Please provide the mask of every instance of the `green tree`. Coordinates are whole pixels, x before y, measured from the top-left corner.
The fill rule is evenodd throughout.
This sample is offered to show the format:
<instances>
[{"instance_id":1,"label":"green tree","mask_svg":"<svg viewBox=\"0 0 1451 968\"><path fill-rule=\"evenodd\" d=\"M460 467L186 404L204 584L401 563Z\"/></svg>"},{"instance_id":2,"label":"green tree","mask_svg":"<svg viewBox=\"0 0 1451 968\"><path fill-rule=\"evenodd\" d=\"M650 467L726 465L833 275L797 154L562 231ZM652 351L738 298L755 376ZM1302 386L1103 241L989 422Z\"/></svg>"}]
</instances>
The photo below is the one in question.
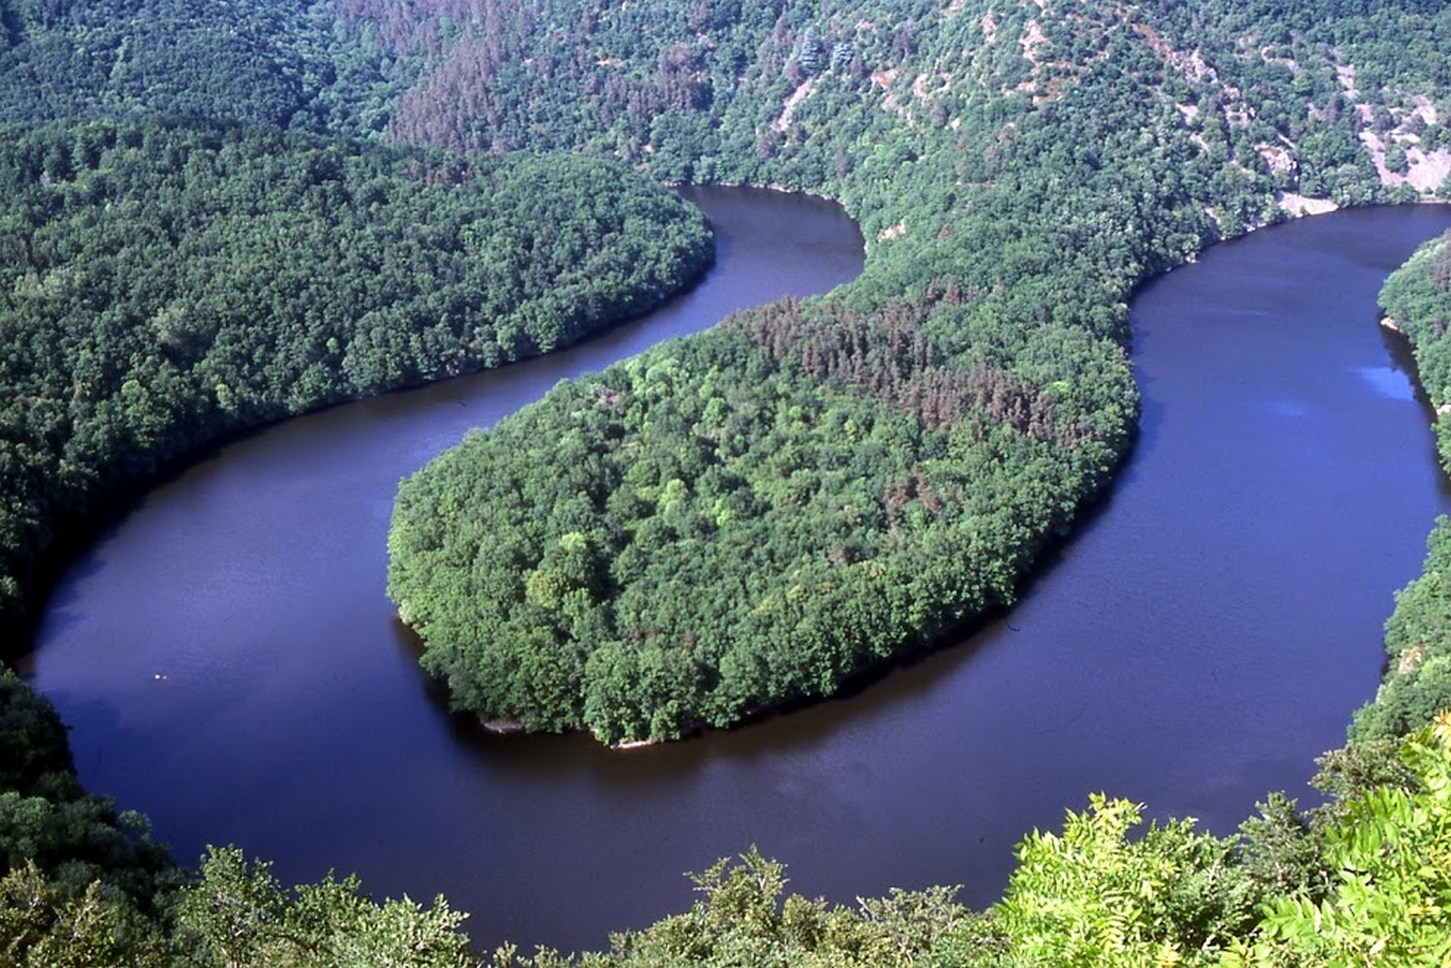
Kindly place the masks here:
<instances>
[{"instance_id":1,"label":"green tree","mask_svg":"<svg viewBox=\"0 0 1451 968\"><path fill-rule=\"evenodd\" d=\"M1130 832L1142 822L1140 806L1095 794L1086 813L1069 812L1062 835L1036 831L1021 842L1006 896L994 909L996 927L1002 932L1014 957L1027 964L1077 966L1149 966L1208 960L1252 922L1252 896L1247 879L1231 861L1232 845L1193 831L1192 820L1152 826L1138 839L1129 839Z\"/></svg>"},{"instance_id":2,"label":"green tree","mask_svg":"<svg viewBox=\"0 0 1451 968\"><path fill-rule=\"evenodd\" d=\"M815 75L825 67L824 58L825 49L814 25L809 25L804 32L799 43L797 53L797 62L803 74L810 76Z\"/></svg>"},{"instance_id":3,"label":"green tree","mask_svg":"<svg viewBox=\"0 0 1451 968\"><path fill-rule=\"evenodd\" d=\"M1270 903L1253 942L1239 946L1229 964L1298 965L1443 965L1451 963L1451 713L1443 713L1405 742L1401 756L1418 783L1415 791L1396 786L1377 786L1351 798L1324 832L1327 865L1334 875L1334 887L1322 901L1298 892Z\"/></svg>"},{"instance_id":4,"label":"green tree","mask_svg":"<svg viewBox=\"0 0 1451 968\"><path fill-rule=\"evenodd\" d=\"M175 941L187 964L231 968L344 968L365 964L382 968L461 968L474 964L465 936L457 930L465 915L451 911L440 897L429 910L406 898L378 904L360 895L356 878L339 881L331 878L287 892L276 879L267 862L248 862L238 848L212 849L202 860L200 881L185 890L177 906Z\"/></svg>"},{"instance_id":5,"label":"green tree","mask_svg":"<svg viewBox=\"0 0 1451 968\"><path fill-rule=\"evenodd\" d=\"M1405 150L1398 142L1392 141L1386 147L1384 157L1384 163L1387 170L1397 174L1405 174L1408 169L1408 159Z\"/></svg>"}]
</instances>

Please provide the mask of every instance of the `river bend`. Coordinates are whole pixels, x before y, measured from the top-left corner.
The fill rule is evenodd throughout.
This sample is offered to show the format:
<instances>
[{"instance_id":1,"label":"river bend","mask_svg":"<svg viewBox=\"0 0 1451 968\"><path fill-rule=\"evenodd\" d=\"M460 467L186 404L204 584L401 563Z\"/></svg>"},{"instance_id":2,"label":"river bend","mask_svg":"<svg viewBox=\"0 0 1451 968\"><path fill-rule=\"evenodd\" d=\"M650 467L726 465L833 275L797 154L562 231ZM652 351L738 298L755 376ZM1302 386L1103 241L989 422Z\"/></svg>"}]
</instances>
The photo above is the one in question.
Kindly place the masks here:
<instances>
[{"instance_id":1,"label":"river bend","mask_svg":"<svg viewBox=\"0 0 1451 968\"><path fill-rule=\"evenodd\" d=\"M547 359L303 417L234 443L151 493L73 565L50 602L29 672L67 721L82 781L153 818L156 835L189 861L209 842L232 842L271 860L288 883L355 870L376 894L449 895L476 943L604 947L608 929L644 925L692 900L682 873L753 845L790 864L791 889L841 900L934 883L965 883L964 900L980 906L999 896L1023 831L1055 825L1097 789L1147 802L1153 815L1192 815L1227 833L1273 788L1304 796L1316 753L1340 743L1351 711L1373 695L1382 662L1379 635L1396 589L1417 573L1432 518L1449 507L1422 403L1375 317L1376 288L1418 242L1451 226L1451 208L1373 209L1303 220L1227 244L1145 287L1134 301L1135 357L1144 403L1141 439L1109 502L1047 568L1008 618L859 694L728 733L620 755L578 736L491 738L444 714L384 596L386 526L397 481L474 426L486 426L568 378L777 296L825 291L860 271L861 237L839 210L823 202L741 190L705 190L694 196L718 225L719 263L700 287L649 318Z\"/></svg>"}]
</instances>

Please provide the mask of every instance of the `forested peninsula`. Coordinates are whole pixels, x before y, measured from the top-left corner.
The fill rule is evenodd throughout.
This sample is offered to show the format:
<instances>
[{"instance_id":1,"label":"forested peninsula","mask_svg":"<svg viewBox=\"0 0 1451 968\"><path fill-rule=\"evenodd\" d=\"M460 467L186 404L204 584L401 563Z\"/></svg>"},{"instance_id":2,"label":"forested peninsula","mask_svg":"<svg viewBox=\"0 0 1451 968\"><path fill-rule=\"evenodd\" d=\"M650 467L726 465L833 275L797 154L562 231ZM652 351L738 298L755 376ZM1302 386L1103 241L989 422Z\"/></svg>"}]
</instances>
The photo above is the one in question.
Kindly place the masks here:
<instances>
[{"instance_id":1,"label":"forested peninsula","mask_svg":"<svg viewBox=\"0 0 1451 968\"><path fill-rule=\"evenodd\" d=\"M0 219L4 525L7 630L60 523L218 434L324 403L505 358L558 344L589 324L555 316L556 275L576 261L566 232L534 311L502 330L509 306L476 315L481 273L525 247L511 232L553 225L564 186L574 186L587 241L638 192L649 243L620 260L664 269L637 290L656 298L709 258L699 219L624 176L622 164L667 181L742 182L809 190L838 198L864 227L870 254L862 280L823 300L771 305L572 386L443 459L401 493L393 590L465 706L550 730L586 724L607 741L669 737L737 720L787 697L825 695L855 673L926 645L940 627L1009 602L1037 554L1106 491L1135 428L1126 303L1136 283L1189 259L1205 245L1284 217L1341 205L1429 198L1446 188L1450 14L1430 0L1153 4L992 0L597 4L583 0L344 0L300 5L0 0L0 110L6 195ZM1146 828L1136 805L1096 796L1057 833L1030 833L1003 901L984 913L963 910L946 887L900 892L846 909L786 893L782 867L751 852L696 875L697 905L575 961L584 965L1443 964L1451 954L1451 724L1418 698L1402 714L1361 713L1354 742L1324 760L1325 807L1306 813L1274 793L1238 837L1214 838L1181 821ZM7 671L0 679L0 952L16 965L461 965L478 963L447 903L370 902L350 879L284 889L263 865L219 848L193 873L171 866L138 819L79 789L54 712ZM1429 638L1446 628L1435 546L1427 582L1402 597L1398 672L1435 671ZM552 952L526 957L505 946L494 964L562 964ZM515 159L524 148L570 151L594 160ZM1435 330L1417 348L1431 397ZM392 258L397 292L369 288ZM412 142L469 154L444 155L375 141Z\"/></svg>"}]
</instances>

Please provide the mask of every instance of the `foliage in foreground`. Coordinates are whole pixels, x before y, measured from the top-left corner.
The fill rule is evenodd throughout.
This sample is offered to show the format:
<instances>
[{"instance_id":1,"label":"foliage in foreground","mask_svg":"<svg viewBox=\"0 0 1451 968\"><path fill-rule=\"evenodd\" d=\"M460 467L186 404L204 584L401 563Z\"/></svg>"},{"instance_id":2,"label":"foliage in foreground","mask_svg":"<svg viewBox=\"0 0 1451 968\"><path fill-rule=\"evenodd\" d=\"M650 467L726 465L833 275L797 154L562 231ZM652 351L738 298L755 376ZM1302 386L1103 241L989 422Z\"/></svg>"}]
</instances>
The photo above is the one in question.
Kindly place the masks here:
<instances>
[{"instance_id":1,"label":"foliage in foreground","mask_svg":"<svg viewBox=\"0 0 1451 968\"><path fill-rule=\"evenodd\" d=\"M1018 862L1003 900L985 912L971 912L953 901L954 888L937 887L839 906L786 892L785 868L753 851L692 876L700 897L689 909L644 929L612 935L610 950L569 956L545 950L526 956L507 944L485 960L469 950L461 916L439 898L428 908L408 900L376 902L361 895L354 878L283 889L263 863L250 863L236 849L211 850L195 877L140 900L100 879L83 883L25 860L0 877L0 953L16 966L125 964L143 966L344 966L350 965L635 968L654 966L741 968L816 966L922 966L982 968L1024 965L1136 966L1228 964L1237 966L1442 965L1451 951L1451 721L1451 713L1374 755L1362 753L1327 764L1332 803L1305 816L1282 798L1272 799L1238 837L1219 839L1195 830L1191 820L1144 825L1141 806L1096 795L1083 813L1069 812L1062 832L1033 832L1018 846Z\"/></svg>"},{"instance_id":2,"label":"foliage in foreground","mask_svg":"<svg viewBox=\"0 0 1451 968\"><path fill-rule=\"evenodd\" d=\"M1305 817L1282 798L1272 799L1238 837L1220 839L1196 831L1188 820L1143 826L1140 806L1096 795L1084 813L1069 813L1062 833L1034 832L1019 845L1016 868L1003 901L979 915L952 904L950 891L900 892L883 901L862 901L855 911L784 894L783 870L751 852L732 865L722 862L695 880L704 896L689 912L614 938L611 953L582 956L576 963L601 966L690 965L737 966L771 965L1098 966L1233 965L1237 966L1444 965L1451 956L1451 711L1396 745L1394 781L1339 786L1343 796ZM563 961L548 953L518 963L547 968Z\"/></svg>"},{"instance_id":3,"label":"foliage in foreground","mask_svg":"<svg viewBox=\"0 0 1451 968\"><path fill-rule=\"evenodd\" d=\"M0 878L0 952L15 968L92 968L109 965L157 968L213 966L271 968L352 968L363 964L380 968L466 968L477 963L458 927L466 916L450 910L440 897L428 909L406 898L378 903L359 894L357 880L328 880L286 891L263 862L249 863L235 847L209 852L193 882L164 897L161 914L148 917L126 897L109 896L100 881L76 893L29 862Z\"/></svg>"},{"instance_id":4,"label":"foliage in foreground","mask_svg":"<svg viewBox=\"0 0 1451 968\"><path fill-rule=\"evenodd\" d=\"M1239 947L1229 964L1441 966L1451 963L1451 712L1446 712L1405 740L1400 757L1412 776L1413 789L1387 784L1366 789L1342 803L1334 820L1323 829L1323 865L1334 881L1328 896L1319 899L1298 893L1274 899L1267 905L1255 939Z\"/></svg>"}]
</instances>

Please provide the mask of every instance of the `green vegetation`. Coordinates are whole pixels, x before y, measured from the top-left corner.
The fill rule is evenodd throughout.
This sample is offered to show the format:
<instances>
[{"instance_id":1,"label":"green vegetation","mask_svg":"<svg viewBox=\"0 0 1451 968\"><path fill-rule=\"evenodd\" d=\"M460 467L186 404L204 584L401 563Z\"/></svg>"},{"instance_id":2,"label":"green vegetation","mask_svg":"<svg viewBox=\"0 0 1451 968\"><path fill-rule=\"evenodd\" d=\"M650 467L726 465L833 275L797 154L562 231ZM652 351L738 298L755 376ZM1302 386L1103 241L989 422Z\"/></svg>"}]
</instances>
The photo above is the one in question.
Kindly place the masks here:
<instances>
[{"instance_id":1,"label":"green vegetation","mask_svg":"<svg viewBox=\"0 0 1451 968\"><path fill-rule=\"evenodd\" d=\"M941 299L929 304L899 305L885 318L788 302L739 317L709 336L648 353L584 382L559 386L540 405L445 456L403 488L389 542L394 561L389 589L429 644L424 665L449 679L458 705L539 729L564 729L584 722L604 741L678 737L703 725L726 726L755 710L801 697L829 695L849 676L927 638L933 628L1011 600L1014 579L1046 536L1066 531L1076 494L1102 488L1126 440L1134 392L1116 346L1045 326L1029 338L1033 383L989 363L991 348L978 342L948 357L920 335L920 326L971 321L971 309Z\"/></svg>"},{"instance_id":2,"label":"green vegetation","mask_svg":"<svg viewBox=\"0 0 1451 968\"><path fill-rule=\"evenodd\" d=\"M1344 802L1320 833L1322 864L1335 878L1324 899L1300 891L1268 902L1255 937L1239 947L1230 964L1289 965L1445 965L1451 956L1451 802L1451 714L1444 714L1406 739L1400 755L1411 776L1409 786L1383 785L1363 790Z\"/></svg>"},{"instance_id":3,"label":"green vegetation","mask_svg":"<svg viewBox=\"0 0 1451 968\"><path fill-rule=\"evenodd\" d=\"M76 779L61 724L49 702L33 693L10 670L0 668L0 962L19 968L97 968L101 966L334 966L348 968L362 964L439 968L471 965L466 938L456 930L464 916L450 910L441 898L427 909L406 899L378 904L360 895L356 879L328 880L285 892L263 863L248 863L237 849L211 850L196 875L182 870L149 838L144 817L117 811L111 801L85 792Z\"/></svg>"},{"instance_id":4,"label":"green vegetation","mask_svg":"<svg viewBox=\"0 0 1451 968\"><path fill-rule=\"evenodd\" d=\"M424 470L401 490L390 541L390 594L425 641L424 666L448 682L456 707L542 731L586 727L605 743L669 739L838 690L843 682L929 645L939 630L1009 604L1031 563L1105 488L1131 441L1137 404L1126 355L1126 301L1137 282L1183 261L1209 241L1279 217L1296 192L1345 204L1424 194L1426 117L1445 58L1419 39L1431 20L1414 9L1335 11L1291 33L1275 10L1226 6L1219 21L1189 11L1106 4L926 6L865 0L829 15L809 6L556 6L547 31L505 2L497 20L446 31L451 8L421 4L410 32L393 15L383 39L412 57L430 24L445 38L436 54L422 53L417 85L400 100L391 130L407 137L491 150L525 142L622 156L666 179L766 182L840 197L867 232L870 259L861 280L823 300L766 307L569 388ZM1406 66L1384 45L1404 42L1427 58ZM1387 144L1401 145L1400 173L1379 173Z\"/></svg>"},{"instance_id":5,"label":"green vegetation","mask_svg":"<svg viewBox=\"0 0 1451 968\"><path fill-rule=\"evenodd\" d=\"M1004 968L1021 965L1146 966L1170 965L1444 965L1451 939L1451 714L1352 766L1335 756L1320 779L1333 801L1305 817L1283 798L1274 797L1237 837L1218 839L1195 831L1191 822L1142 825L1140 806L1098 796L1083 813L1069 813L1062 833L1034 832L1019 847L1020 863L1001 902L980 913L955 904L951 887L899 892L844 908L786 892L785 869L752 850L692 877L701 898L687 911L640 930L612 935L610 950L565 957L548 950L525 956L506 944L482 962L467 950L459 916L440 897L427 909L406 899L378 904L360 895L352 879L283 889L264 864L247 862L235 849L212 850L188 882L155 878L162 886L145 902L96 882L85 888L28 860L0 879L0 951L15 965L256 966L339 966L354 965L632 968L650 966L749 968L764 966L934 966L938 968ZM1349 781L1367 768L1384 776L1372 784Z\"/></svg>"},{"instance_id":6,"label":"green vegetation","mask_svg":"<svg viewBox=\"0 0 1451 968\"><path fill-rule=\"evenodd\" d=\"M0 614L15 631L39 560L61 531L113 490L149 478L159 466L220 435L345 399L495 365L572 343L591 331L649 308L696 277L712 259L705 219L672 195L603 161L579 158L474 160L252 128L85 122L5 129L0 135L0 589Z\"/></svg>"},{"instance_id":7,"label":"green vegetation","mask_svg":"<svg viewBox=\"0 0 1451 968\"><path fill-rule=\"evenodd\" d=\"M158 891L178 881L177 872L164 851L149 841L144 818L134 813L118 813L111 802L85 792L77 781L66 744L64 729L49 702L30 691L10 670L0 668L0 871L13 872L32 865L52 873L57 889L81 895L92 882L104 877L108 896L121 896L145 906Z\"/></svg>"},{"instance_id":8,"label":"green vegetation","mask_svg":"<svg viewBox=\"0 0 1451 968\"><path fill-rule=\"evenodd\" d=\"M709 225L675 196L603 159L521 157L478 159L234 124L145 120L90 120L0 126L0 626L17 646L48 554L112 494L151 480L160 467L221 436L353 397L505 363L557 347L654 305L698 276L713 258ZM6 964L465 964L459 914L402 901L373 905L348 881L308 886L291 895L233 851L215 852L194 880L148 839L145 820L83 790L75 779L61 726L49 706L6 670L0 680L0 951Z\"/></svg>"},{"instance_id":9,"label":"green vegetation","mask_svg":"<svg viewBox=\"0 0 1451 968\"><path fill-rule=\"evenodd\" d=\"M1451 717L1443 717L1409 737L1390 758L1404 767L1405 783L1343 788L1338 800L1304 818L1284 798L1273 798L1237 837L1221 840L1196 832L1188 821L1142 827L1139 806L1096 796L1083 814L1069 813L1062 834L1034 832L1018 848L1019 863L1003 900L981 914L961 909L940 888L860 902L858 910L835 908L794 895L783 899L782 869L748 853L734 866L719 865L696 880L705 896L687 914L666 919L643 931L614 936L611 953L582 956L577 963L590 966L924 965L963 968L1045 965L1083 966L1236 965L1445 965L1451 937ZM549 955L523 962L542 968L562 963ZM1343 776L1323 776L1331 789Z\"/></svg>"},{"instance_id":10,"label":"green vegetation","mask_svg":"<svg viewBox=\"0 0 1451 968\"><path fill-rule=\"evenodd\" d=\"M1419 383L1436 411L1435 431L1443 466L1451 468L1451 388L1451 339L1446 338L1451 322L1451 237L1443 236L1422 245L1388 278L1379 295L1379 302L1387 322L1403 333L1412 346Z\"/></svg>"},{"instance_id":11,"label":"green vegetation","mask_svg":"<svg viewBox=\"0 0 1451 968\"><path fill-rule=\"evenodd\" d=\"M19 122L0 137L0 616L13 635L42 554L97 501L218 435L332 401L551 348L682 283L709 258L700 221L604 162L447 156L195 119L237 120L488 151L554 148L617 158L665 180L770 183L837 196L864 227L871 254L861 281L825 300L768 306L572 386L445 457L403 489L393 537L393 594L430 642L426 660L467 707L546 730L588 725L605 741L670 737L838 688L844 679L929 643L936 629L1006 603L1034 557L1107 487L1135 420L1125 303L1134 285L1207 245L1323 199L1342 204L1427 197L1447 145L1449 12L1430 0L1174 4L889 0L629 4L347 0L339 4L202 5L194 0L0 0L0 120ZM1442 561L1451 541L1437 533L1426 578L1403 595L1387 641L1398 658L1380 704L1357 717L1356 742L1325 759L1326 807L1307 814L1273 794L1236 839L1216 840L1179 821L1143 828L1138 805L1096 797L1058 833L1027 836L1005 900L986 913L965 912L942 887L839 907L785 893L784 869L752 852L697 876L698 904L576 961L586 965L1443 964L1447 958L1451 721L1422 728L1444 694ZM446 904L372 903L350 879L284 890L265 866L217 849L194 875L172 868L137 820L77 786L55 714L8 673L0 682L0 953L21 965L454 965L474 962ZM1416 339L1427 388L1439 406L1438 325L1393 313ZM562 964L502 950L495 963ZM570 276L603 234L599 261Z\"/></svg>"},{"instance_id":12,"label":"green vegetation","mask_svg":"<svg viewBox=\"0 0 1451 968\"><path fill-rule=\"evenodd\" d=\"M1375 700L1357 712L1350 732L1354 740L1373 740L1404 735L1422 725L1434 712L1451 707L1451 592L1445 583L1451 579L1451 522L1441 517L1428 539L1429 551L1422 574L1397 594L1395 609L1386 626L1387 669Z\"/></svg>"},{"instance_id":13,"label":"green vegetation","mask_svg":"<svg viewBox=\"0 0 1451 968\"><path fill-rule=\"evenodd\" d=\"M32 121L134 115L223 119L352 134L376 131L385 124L389 106L407 83L407 65L383 57L363 26L341 23L331 2L202 2L198 0L0 0L0 121Z\"/></svg>"},{"instance_id":14,"label":"green vegetation","mask_svg":"<svg viewBox=\"0 0 1451 968\"><path fill-rule=\"evenodd\" d=\"M1419 728L1433 713L1451 706L1451 591L1446 584L1451 578L1451 522L1442 517L1428 539L1428 554L1422 575L1397 594L1396 609L1386 625L1387 670L1375 701L1357 712L1351 732L1352 738L1365 741L1400 736ZM1445 236L1424 243L1385 283L1378 300L1388 320L1410 340L1421 386L1436 411L1435 434L1443 468L1451 470L1451 349L1447 332L1451 314L1451 237Z\"/></svg>"}]
</instances>

